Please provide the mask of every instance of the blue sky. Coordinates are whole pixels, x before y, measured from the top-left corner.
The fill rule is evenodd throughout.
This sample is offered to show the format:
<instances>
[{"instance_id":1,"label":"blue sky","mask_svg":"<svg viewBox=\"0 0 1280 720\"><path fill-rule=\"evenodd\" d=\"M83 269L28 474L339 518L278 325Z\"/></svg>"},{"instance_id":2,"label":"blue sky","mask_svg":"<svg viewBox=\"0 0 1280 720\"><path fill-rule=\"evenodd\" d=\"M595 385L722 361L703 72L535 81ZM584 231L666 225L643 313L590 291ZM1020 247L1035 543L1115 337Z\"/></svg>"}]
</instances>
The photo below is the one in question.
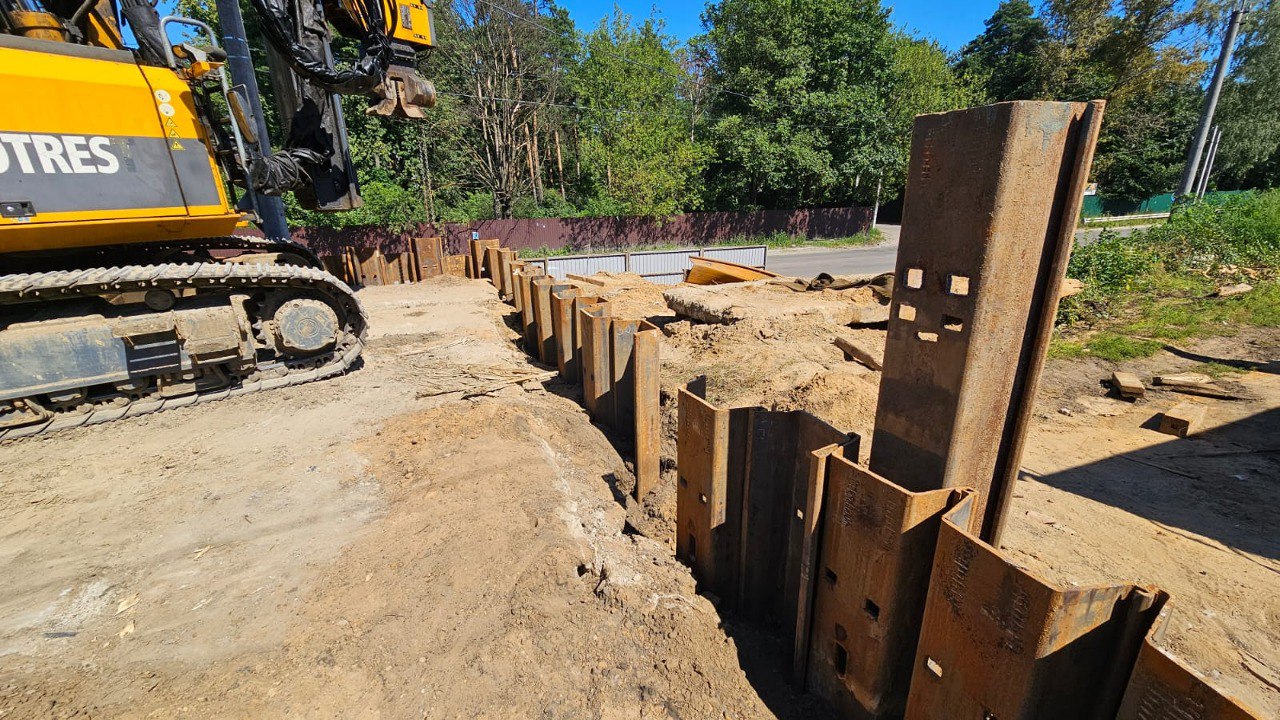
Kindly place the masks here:
<instances>
[{"instance_id":1,"label":"blue sky","mask_svg":"<svg viewBox=\"0 0 1280 720\"><path fill-rule=\"evenodd\" d=\"M949 51L956 51L982 31L984 20L990 16L1000 0L889 0L883 3L892 9L892 21L919 36L936 39ZM705 4L696 0L618 0L616 4L625 12L637 18L647 17L652 12L666 21L668 32L684 39L701 32L701 14ZM568 9L577 25L582 29L594 27L601 18L611 13L615 3L611 0L558 0L558 4Z\"/></svg>"}]
</instances>

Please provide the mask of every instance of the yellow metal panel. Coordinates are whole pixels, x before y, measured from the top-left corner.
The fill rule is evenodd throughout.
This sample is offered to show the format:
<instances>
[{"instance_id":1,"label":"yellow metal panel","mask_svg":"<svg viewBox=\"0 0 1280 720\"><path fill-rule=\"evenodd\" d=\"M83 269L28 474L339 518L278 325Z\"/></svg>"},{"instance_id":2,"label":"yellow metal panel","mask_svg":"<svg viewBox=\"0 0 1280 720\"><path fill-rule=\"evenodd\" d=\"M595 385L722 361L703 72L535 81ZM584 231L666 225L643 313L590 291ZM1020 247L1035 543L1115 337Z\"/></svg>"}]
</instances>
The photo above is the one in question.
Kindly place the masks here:
<instances>
[{"instance_id":1,"label":"yellow metal panel","mask_svg":"<svg viewBox=\"0 0 1280 720\"><path fill-rule=\"evenodd\" d=\"M385 0L384 5L388 31L393 39L423 46L431 47L435 46L430 6L423 0Z\"/></svg>"},{"instance_id":2,"label":"yellow metal panel","mask_svg":"<svg viewBox=\"0 0 1280 720\"><path fill-rule=\"evenodd\" d=\"M163 137L150 90L137 65L0 47L0 78L7 101L0 105L0 128L12 132L69 133L124 136Z\"/></svg>"},{"instance_id":3,"label":"yellow metal panel","mask_svg":"<svg viewBox=\"0 0 1280 720\"><path fill-rule=\"evenodd\" d=\"M195 218L188 218L180 215L170 218L125 218L87 222L81 221L12 225L3 227L0 248L4 252L19 252L62 249L222 236L232 234L241 219L239 214ZM173 213L182 213L184 208L172 208Z\"/></svg>"}]
</instances>

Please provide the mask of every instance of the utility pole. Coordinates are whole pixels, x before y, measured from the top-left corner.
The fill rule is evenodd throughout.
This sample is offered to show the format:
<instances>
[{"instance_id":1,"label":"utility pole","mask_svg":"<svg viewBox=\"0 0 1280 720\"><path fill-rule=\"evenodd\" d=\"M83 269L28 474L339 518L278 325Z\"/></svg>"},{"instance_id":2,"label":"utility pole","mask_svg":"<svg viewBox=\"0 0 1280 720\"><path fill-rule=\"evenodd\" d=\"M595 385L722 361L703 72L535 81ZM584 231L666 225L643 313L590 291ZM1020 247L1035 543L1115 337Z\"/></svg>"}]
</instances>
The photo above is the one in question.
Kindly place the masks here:
<instances>
[{"instance_id":1,"label":"utility pole","mask_svg":"<svg viewBox=\"0 0 1280 720\"><path fill-rule=\"evenodd\" d=\"M1215 126L1212 134L1196 191L1197 197L1203 198L1206 193L1210 177L1215 161L1220 144L1222 134L1222 130L1220 126Z\"/></svg>"},{"instance_id":2,"label":"utility pole","mask_svg":"<svg viewBox=\"0 0 1280 720\"><path fill-rule=\"evenodd\" d=\"M1187 163L1176 195L1180 197L1191 193L1196 179L1223 83L1227 74L1241 22L1245 14L1250 11L1242 1L1233 11L1226 35L1224 39L1214 76L1207 95L1199 125L1188 155Z\"/></svg>"},{"instance_id":3,"label":"utility pole","mask_svg":"<svg viewBox=\"0 0 1280 720\"><path fill-rule=\"evenodd\" d=\"M254 71L241 11L238 0L216 0L216 8L222 33L222 45L228 56L227 63L236 84L243 84L257 128L257 151L264 158L271 155L269 134L261 104L261 98ZM290 239L282 198L262 195L250 188L245 191L260 217L262 230L269 239Z\"/></svg>"}]
</instances>

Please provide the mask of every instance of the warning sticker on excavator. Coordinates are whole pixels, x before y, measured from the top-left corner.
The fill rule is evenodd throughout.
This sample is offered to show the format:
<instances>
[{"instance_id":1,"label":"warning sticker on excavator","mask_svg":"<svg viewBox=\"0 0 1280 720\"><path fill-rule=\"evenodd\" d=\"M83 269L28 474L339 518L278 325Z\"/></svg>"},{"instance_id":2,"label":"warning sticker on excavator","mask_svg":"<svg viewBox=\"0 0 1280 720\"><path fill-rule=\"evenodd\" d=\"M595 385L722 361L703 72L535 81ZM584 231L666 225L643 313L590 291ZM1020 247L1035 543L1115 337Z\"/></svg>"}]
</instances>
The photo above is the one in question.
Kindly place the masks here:
<instances>
[{"instance_id":1,"label":"warning sticker on excavator","mask_svg":"<svg viewBox=\"0 0 1280 720\"><path fill-rule=\"evenodd\" d=\"M180 142L175 140L171 145L171 150L182 150L184 149Z\"/></svg>"}]
</instances>

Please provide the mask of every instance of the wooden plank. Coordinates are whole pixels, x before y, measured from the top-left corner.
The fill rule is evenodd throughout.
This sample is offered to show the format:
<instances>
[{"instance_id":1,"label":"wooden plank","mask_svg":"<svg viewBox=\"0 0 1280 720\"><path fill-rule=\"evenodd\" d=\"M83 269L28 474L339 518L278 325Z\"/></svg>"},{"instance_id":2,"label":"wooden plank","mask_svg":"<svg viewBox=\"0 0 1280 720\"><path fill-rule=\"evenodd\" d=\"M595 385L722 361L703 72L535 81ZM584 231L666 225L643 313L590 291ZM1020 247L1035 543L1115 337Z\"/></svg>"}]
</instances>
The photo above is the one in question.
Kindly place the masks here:
<instances>
[{"instance_id":1,"label":"wooden plank","mask_svg":"<svg viewBox=\"0 0 1280 720\"><path fill-rule=\"evenodd\" d=\"M569 280L602 287L605 283L605 281L591 276L585 276L570 273L566 275Z\"/></svg>"},{"instance_id":2,"label":"wooden plank","mask_svg":"<svg viewBox=\"0 0 1280 720\"><path fill-rule=\"evenodd\" d=\"M1115 371L1112 375L1110 383L1120 396L1125 399L1135 399L1143 397L1145 393L1145 386L1135 374L1129 372L1119 371Z\"/></svg>"},{"instance_id":3,"label":"wooden plank","mask_svg":"<svg viewBox=\"0 0 1280 720\"><path fill-rule=\"evenodd\" d=\"M883 370L883 353L870 348L863 347L852 340L844 337L836 337L833 342L845 355L848 359L858 362L872 370L879 371Z\"/></svg>"},{"instance_id":4,"label":"wooden plank","mask_svg":"<svg viewBox=\"0 0 1280 720\"><path fill-rule=\"evenodd\" d=\"M647 321L642 321L636 334L633 357L634 401L635 420L634 426L635 466L636 483L634 496L636 500L642 500L658 485L661 475L661 379L660 350L661 330Z\"/></svg>"}]
</instances>

